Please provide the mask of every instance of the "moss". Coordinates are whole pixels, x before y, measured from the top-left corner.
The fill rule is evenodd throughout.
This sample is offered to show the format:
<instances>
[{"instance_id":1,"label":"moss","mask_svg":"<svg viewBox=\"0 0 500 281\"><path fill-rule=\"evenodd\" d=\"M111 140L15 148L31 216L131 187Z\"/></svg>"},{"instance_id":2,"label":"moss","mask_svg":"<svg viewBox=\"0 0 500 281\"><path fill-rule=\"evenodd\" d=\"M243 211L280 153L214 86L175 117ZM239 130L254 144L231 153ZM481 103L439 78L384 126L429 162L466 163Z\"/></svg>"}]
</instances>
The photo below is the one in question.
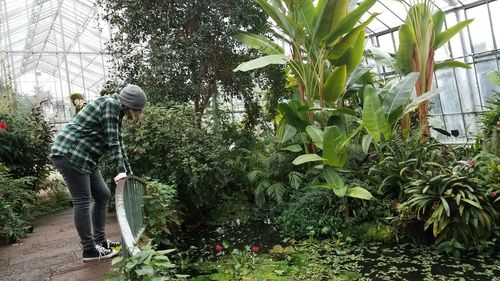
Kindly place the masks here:
<instances>
[{"instance_id":1,"label":"moss","mask_svg":"<svg viewBox=\"0 0 500 281\"><path fill-rule=\"evenodd\" d=\"M367 241L386 242L391 242L394 237L394 233L389 226L370 222L368 223L363 223L359 228L359 235L361 240Z\"/></svg>"}]
</instances>

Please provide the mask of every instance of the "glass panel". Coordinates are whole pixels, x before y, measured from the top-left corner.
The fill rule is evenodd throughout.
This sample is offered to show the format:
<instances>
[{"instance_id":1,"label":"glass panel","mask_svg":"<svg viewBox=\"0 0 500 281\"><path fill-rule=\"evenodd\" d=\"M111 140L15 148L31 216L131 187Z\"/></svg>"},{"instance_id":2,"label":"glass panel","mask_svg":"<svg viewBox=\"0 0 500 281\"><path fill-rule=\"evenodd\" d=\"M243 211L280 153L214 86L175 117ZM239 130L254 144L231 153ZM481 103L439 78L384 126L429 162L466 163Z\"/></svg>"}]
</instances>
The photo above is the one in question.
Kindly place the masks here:
<instances>
[{"instance_id":1,"label":"glass panel","mask_svg":"<svg viewBox=\"0 0 500 281\"><path fill-rule=\"evenodd\" d=\"M496 48L498 49L500 45L500 17L496 15L495 11L496 12L500 11L500 1L494 1L489 3L490 12L492 13L492 17L491 17L493 29L493 33L496 43Z\"/></svg>"},{"instance_id":2,"label":"glass panel","mask_svg":"<svg viewBox=\"0 0 500 281\"><path fill-rule=\"evenodd\" d=\"M390 33L378 37L379 45L379 47L383 50L391 53L395 53L395 51L391 33Z\"/></svg>"},{"instance_id":3,"label":"glass panel","mask_svg":"<svg viewBox=\"0 0 500 281\"><path fill-rule=\"evenodd\" d=\"M475 74L475 70L472 64L472 69L455 68L455 74L457 79L458 85L462 106L462 110L465 112L474 112L481 111L481 101L478 93L478 89Z\"/></svg>"},{"instance_id":4,"label":"glass panel","mask_svg":"<svg viewBox=\"0 0 500 281\"><path fill-rule=\"evenodd\" d=\"M493 95L493 91L500 91L500 87L497 86L492 83L489 78L489 73L492 71L497 70L497 63L493 56L490 60L476 63L476 68L477 78L479 83L482 100L483 110L484 110L485 101Z\"/></svg>"},{"instance_id":5,"label":"glass panel","mask_svg":"<svg viewBox=\"0 0 500 281\"><path fill-rule=\"evenodd\" d=\"M374 7L369 11L377 11L381 13L377 18L385 24L391 28L397 27L404 23L405 18L407 11L404 5L395 1L391 0L378 0Z\"/></svg>"},{"instance_id":6,"label":"glass panel","mask_svg":"<svg viewBox=\"0 0 500 281\"><path fill-rule=\"evenodd\" d=\"M469 37L466 27L460 33L451 38L449 42L451 46L451 50L453 58L461 57L472 53L471 51ZM447 27L450 27L465 19L465 16L463 10L455 12L446 15L446 21Z\"/></svg>"},{"instance_id":7,"label":"glass panel","mask_svg":"<svg viewBox=\"0 0 500 281\"><path fill-rule=\"evenodd\" d=\"M461 113L460 103L458 97L458 91L455 83L455 79L454 74L452 69L444 69L436 71L436 75L437 81L437 85L441 90L440 94L442 103L443 112L444 114L457 113Z\"/></svg>"},{"instance_id":8,"label":"glass panel","mask_svg":"<svg viewBox=\"0 0 500 281\"><path fill-rule=\"evenodd\" d=\"M465 120L465 124L469 140L470 140L476 136L481 130L480 125L480 121L477 115L475 114L465 114L464 117Z\"/></svg>"},{"instance_id":9,"label":"glass panel","mask_svg":"<svg viewBox=\"0 0 500 281\"><path fill-rule=\"evenodd\" d=\"M446 115L444 116L446 124L447 130L448 132L453 133L453 131L457 130L458 132L458 137L454 137L454 136L447 137L447 142L456 143L462 143L466 141L466 136L462 116L461 114L453 114L451 115Z\"/></svg>"},{"instance_id":10,"label":"glass panel","mask_svg":"<svg viewBox=\"0 0 500 281\"><path fill-rule=\"evenodd\" d=\"M486 5L482 5L466 10L466 14L468 19L475 19L469 26L474 52L477 53L492 50L494 49L494 47L491 28L489 19L488 12Z\"/></svg>"},{"instance_id":11,"label":"glass panel","mask_svg":"<svg viewBox=\"0 0 500 281\"><path fill-rule=\"evenodd\" d=\"M442 115L438 115L434 116L429 116L429 126L432 128L436 128L444 130L446 130L446 128L444 120ZM447 137L444 135L435 130L432 130L431 128L431 136L435 138L439 141L443 141L447 140Z\"/></svg>"}]
</instances>

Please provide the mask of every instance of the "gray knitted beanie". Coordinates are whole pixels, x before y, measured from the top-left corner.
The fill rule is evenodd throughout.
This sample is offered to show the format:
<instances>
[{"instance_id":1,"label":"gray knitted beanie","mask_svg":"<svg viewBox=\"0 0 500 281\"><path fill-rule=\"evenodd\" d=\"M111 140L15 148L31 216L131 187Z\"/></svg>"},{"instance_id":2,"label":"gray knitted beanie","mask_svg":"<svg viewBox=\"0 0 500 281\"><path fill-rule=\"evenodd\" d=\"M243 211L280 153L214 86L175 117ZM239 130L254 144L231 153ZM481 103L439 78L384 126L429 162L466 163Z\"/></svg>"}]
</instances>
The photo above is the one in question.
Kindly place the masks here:
<instances>
[{"instance_id":1,"label":"gray knitted beanie","mask_svg":"<svg viewBox=\"0 0 500 281\"><path fill-rule=\"evenodd\" d=\"M144 92L139 86L131 84L129 84L123 88L120 92L118 97L121 103L126 106L133 109L143 109L147 101L147 98Z\"/></svg>"}]
</instances>

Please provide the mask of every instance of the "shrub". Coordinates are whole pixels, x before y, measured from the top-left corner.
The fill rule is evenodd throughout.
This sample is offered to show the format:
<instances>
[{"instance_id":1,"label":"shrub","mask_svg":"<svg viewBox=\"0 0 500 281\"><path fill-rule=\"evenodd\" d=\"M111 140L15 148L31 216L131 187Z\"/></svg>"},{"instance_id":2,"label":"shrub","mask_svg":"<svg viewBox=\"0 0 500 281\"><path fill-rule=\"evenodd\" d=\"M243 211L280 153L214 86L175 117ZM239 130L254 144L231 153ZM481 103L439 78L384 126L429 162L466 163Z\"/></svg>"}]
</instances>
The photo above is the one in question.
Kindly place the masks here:
<instances>
[{"instance_id":1,"label":"shrub","mask_svg":"<svg viewBox=\"0 0 500 281\"><path fill-rule=\"evenodd\" d=\"M127 258L120 257L113 259L113 269L109 276L107 276L106 280L111 281L119 281L124 280L131 281L154 280L171 280L180 279L188 277L187 275L183 275L177 274L178 267L168 255L176 250L172 249L156 251L151 247L151 244L147 244L138 254Z\"/></svg>"},{"instance_id":2,"label":"shrub","mask_svg":"<svg viewBox=\"0 0 500 281\"><path fill-rule=\"evenodd\" d=\"M145 110L140 123L128 123L126 130L126 140L129 146L129 157L134 173L141 176L159 180L164 183L175 184L181 201L191 210L202 210L216 205L224 184L228 182L226 178L228 168L226 164L228 155L227 150L228 146L219 135L197 126L194 110L188 106L181 106L169 109L153 105Z\"/></svg>"},{"instance_id":3,"label":"shrub","mask_svg":"<svg viewBox=\"0 0 500 281\"><path fill-rule=\"evenodd\" d=\"M10 242L15 242L20 238L24 237L30 228L30 226L34 218L34 214L38 207L36 200L35 192L28 187L33 179L27 177L15 179L11 178L4 165L0 164L0 239Z\"/></svg>"},{"instance_id":4,"label":"shrub","mask_svg":"<svg viewBox=\"0 0 500 281\"><path fill-rule=\"evenodd\" d=\"M460 159L465 153L459 149L444 145L431 138L427 138L425 143L420 143L419 137L421 134L414 133L412 137L404 140L398 137L394 138L381 148L381 152L375 157L375 164L371 161L366 163L360 174L361 178L365 177L366 168L368 171L368 180L372 186L378 189L378 193L388 198L401 199L405 196L402 187L409 183L411 178L415 176L415 172L421 169L424 164L428 162L434 162L442 165L446 165Z\"/></svg>"},{"instance_id":5,"label":"shrub","mask_svg":"<svg viewBox=\"0 0 500 281\"><path fill-rule=\"evenodd\" d=\"M279 205L276 209L277 215L276 222L283 236L288 237L303 238L309 236L315 236L320 234L324 228L331 230L337 230L344 220L341 217L342 213L339 202L330 192L323 190L310 190L303 192L298 192L287 202Z\"/></svg>"},{"instance_id":6,"label":"shrub","mask_svg":"<svg viewBox=\"0 0 500 281\"><path fill-rule=\"evenodd\" d=\"M432 162L428 162L423 165L410 180L410 183L405 186L405 192L409 197L404 204L417 214L417 218L424 222L424 229L431 228L437 244L454 239L467 248L478 244L491 235L499 216L487 195L487 187L481 185L480 180L467 170L467 166L459 165L451 168Z\"/></svg>"},{"instance_id":7,"label":"shrub","mask_svg":"<svg viewBox=\"0 0 500 281\"><path fill-rule=\"evenodd\" d=\"M179 229L181 222L178 210L178 205L176 197L177 193L176 192L175 186L162 184L156 181L149 181L144 198L144 210L146 221L146 231L150 237L154 237L154 242L163 245L172 245L172 239L179 236L173 235L172 234Z\"/></svg>"},{"instance_id":8,"label":"shrub","mask_svg":"<svg viewBox=\"0 0 500 281\"><path fill-rule=\"evenodd\" d=\"M49 175L50 165L49 151L52 141L52 128L44 119L40 108L34 108L29 116L5 115L0 114L0 121L4 121L7 125L7 130L0 130L0 163L4 163L9 169L13 178L34 177L30 184L35 191L40 190L40 183Z\"/></svg>"}]
</instances>

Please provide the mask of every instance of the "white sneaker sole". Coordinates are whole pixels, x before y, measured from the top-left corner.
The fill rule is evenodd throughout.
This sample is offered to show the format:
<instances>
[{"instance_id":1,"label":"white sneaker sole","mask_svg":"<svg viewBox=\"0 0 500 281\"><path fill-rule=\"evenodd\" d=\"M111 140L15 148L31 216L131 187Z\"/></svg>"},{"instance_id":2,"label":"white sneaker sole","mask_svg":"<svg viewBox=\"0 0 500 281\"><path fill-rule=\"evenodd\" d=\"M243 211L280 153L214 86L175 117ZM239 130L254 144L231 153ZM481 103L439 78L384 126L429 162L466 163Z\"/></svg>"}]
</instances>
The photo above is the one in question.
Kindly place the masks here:
<instances>
[{"instance_id":1,"label":"white sneaker sole","mask_svg":"<svg viewBox=\"0 0 500 281\"><path fill-rule=\"evenodd\" d=\"M108 259L113 257L119 254L119 252L113 250L110 254L103 256L96 257L82 258L83 262L97 261L102 260Z\"/></svg>"}]
</instances>

